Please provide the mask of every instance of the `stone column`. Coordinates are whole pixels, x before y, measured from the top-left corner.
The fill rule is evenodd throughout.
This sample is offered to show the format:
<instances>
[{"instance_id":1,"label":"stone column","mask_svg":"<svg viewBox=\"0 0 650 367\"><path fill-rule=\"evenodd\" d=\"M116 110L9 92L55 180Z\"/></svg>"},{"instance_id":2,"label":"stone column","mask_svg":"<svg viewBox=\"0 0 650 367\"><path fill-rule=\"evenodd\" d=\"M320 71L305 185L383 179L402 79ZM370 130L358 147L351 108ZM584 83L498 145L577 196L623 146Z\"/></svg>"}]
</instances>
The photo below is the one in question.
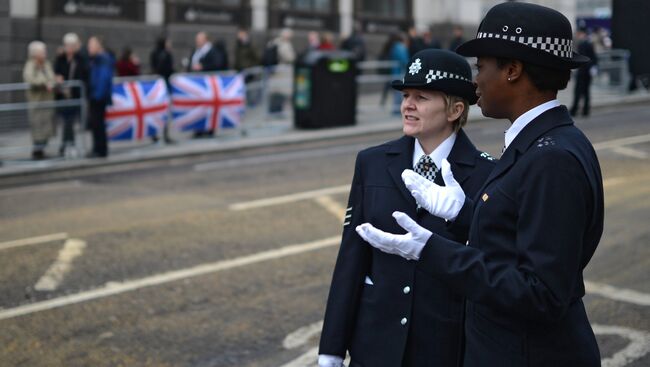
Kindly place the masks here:
<instances>
[{"instance_id":1,"label":"stone column","mask_svg":"<svg viewBox=\"0 0 650 367\"><path fill-rule=\"evenodd\" d=\"M268 27L268 12L269 0L251 0L252 16L251 23L251 29L254 31L266 31Z\"/></svg>"},{"instance_id":2,"label":"stone column","mask_svg":"<svg viewBox=\"0 0 650 367\"><path fill-rule=\"evenodd\" d=\"M151 25L163 25L165 20L165 7L164 0L146 0L145 16L145 20L146 24Z\"/></svg>"},{"instance_id":3,"label":"stone column","mask_svg":"<svg viewBox=\"0 0 650 367\"><path fill-rule=\"evenodd\" d=\"M339 4L340 28L339 30L341 35L344 36L351 34L354 26L353 21L354 5L353 0L339 0Z\"/></svg>"}]
</instances>

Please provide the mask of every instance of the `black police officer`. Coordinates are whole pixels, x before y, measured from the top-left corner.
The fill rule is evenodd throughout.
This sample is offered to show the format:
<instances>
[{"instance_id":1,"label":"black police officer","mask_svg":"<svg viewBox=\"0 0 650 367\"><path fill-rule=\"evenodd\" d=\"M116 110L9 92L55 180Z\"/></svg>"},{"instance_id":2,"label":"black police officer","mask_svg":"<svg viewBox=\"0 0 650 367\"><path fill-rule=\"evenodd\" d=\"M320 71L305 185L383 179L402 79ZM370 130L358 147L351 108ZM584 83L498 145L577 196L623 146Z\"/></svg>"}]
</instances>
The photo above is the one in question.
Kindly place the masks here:
<instances>
[{"instance_id":1,"label":"black police officer","mask_svg":"<svg viewBox=\"0 0 650 367\"><path fill-rule=\"evenodd\" d=\"M320 343L319 366L341 366L347 350L351 356L351 366L387 367L404 366L457 366L461 357L463 300L448 287L416 270L416 263L375 250L361 239L354 229L359 224L369 222L387 231L399 230L390 215L396 209L411 214L421 225L454 241L466 242L467 234L447 232L444 220L419 209L400 176L404 169L414 169L428 182L442 182L439 169L446 158L451 166L456 178L465 192L473 194L481 187L494 166L494 158L477 150L461 128L466 121L469 108L477 99L471 79L471 68L464 58L450 51L429 49L420 51L413 56L403 79L392 83L392 87L403 92L401 108L404 137L363 151L358 154L344 225L342 240L330 290Z\"/></svg>"},{"instance_id":2,"label":"black police officer","mask_svg":"<svg viewBox=\"0 0 650 367\"><path fill-rule=\"evenodd\" d=\"M470 229L468 246L463 246L421 226L403 213L394 213L397 222L409 232L405 235L394 235L364 224L357 228L358 233L376 248L417 260L416 273L426 274L466 297L464 366L600 366L599 350L582 301L584 293L583 270L593 255L603 231L603 193L601 171L592 144L574 124L566 108L556 100L557 91L566 87L572 69L590 60L572 51L572 34L570 22L557 11L533 4L510 2L492 7L482 22L476 38L460 46L456 51L465 56L477 56L478 73L476 77L478 104L485 116L509 119L512 123L505 136L504 153L477 196L464 192L453 182L453 175L443 171L447 186L429 184L410 171L402 173L405 183L420 205L435 215L450 220L450 231Z\"/></svg>"}]
</instances>

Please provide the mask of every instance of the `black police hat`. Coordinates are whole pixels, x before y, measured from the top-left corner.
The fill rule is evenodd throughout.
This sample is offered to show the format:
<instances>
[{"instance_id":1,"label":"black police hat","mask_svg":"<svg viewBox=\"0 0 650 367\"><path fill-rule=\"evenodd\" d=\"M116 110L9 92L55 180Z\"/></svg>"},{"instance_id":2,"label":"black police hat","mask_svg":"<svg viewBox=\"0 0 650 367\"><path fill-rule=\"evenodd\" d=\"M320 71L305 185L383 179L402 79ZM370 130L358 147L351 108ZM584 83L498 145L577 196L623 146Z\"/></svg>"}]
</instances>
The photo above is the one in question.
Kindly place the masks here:
<instances>
[{"instance_id":1,"label":"black police hat","mask_svg":"<svg viewBox=\"0 0 650 367\"><path fill-rule=\"evenodd\" d=\"M512 58L536 65L557 69L570 69L579 67L589 61L588 57L573 52L573 36L570 21L559 12L550 8L534 4L515 2L506 2L495 6L490 9L480 24L476 38L460 45L455 51L464 56L487 56Z\"/></svg>"},{"instance_id":2,"label":"black police hat","mask_svg":"<svg viewBox=\"0 0 650 367\"><path fill-rule=\"evenodd\" d=\"M472 81L472 75L471 68L465 58L453 52L437 49L424 49L413 55L403 79L392 81L392 88L399 90L406 88L426 89L439 91L447 94L457 96L468 100L469 104L474 104L478 99L475 92L475 87Z\"/></svg>"}]
</instances>

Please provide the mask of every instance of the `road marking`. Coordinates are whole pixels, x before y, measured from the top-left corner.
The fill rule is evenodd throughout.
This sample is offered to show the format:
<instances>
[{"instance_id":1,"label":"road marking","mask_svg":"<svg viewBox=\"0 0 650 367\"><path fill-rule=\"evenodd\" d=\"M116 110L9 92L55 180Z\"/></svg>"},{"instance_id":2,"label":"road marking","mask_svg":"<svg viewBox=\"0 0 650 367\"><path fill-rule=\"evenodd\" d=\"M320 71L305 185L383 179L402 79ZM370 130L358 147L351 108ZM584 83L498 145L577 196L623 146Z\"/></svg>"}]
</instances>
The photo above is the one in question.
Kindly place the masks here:
<instances>
[{"instance_id":1,"label":"road marking","mask_svg":"<svg viewBox=\"0 0 650 367\"><path fill-rule=\"evenodd\" d=\"M311 324L303 327L302 327L287 335L283 341L283 347L288 350L297 348L307 344L308 341L314 337L320 334L323 324L323 320ZM318 358L318 347L313 347L295 359L281 366L282 367L297 367L312 366L317 364L316 362ZM349 361L349 355L344 362L346 365Z\"/></svg>"},{"instance_id":2,"label":"road marking","mask_svg":"<svg viewBox=\"0 0 650 367\"><path fill-rule=\"evenodd\" d=\"M650 350L650 335L649 333L622 327L601 325L593 324L592 328L595 334L600 335L608 335L615 334L626 338L630 340L630 343L623 349L612 356L601 360L602 367L623 367L645 356Z\"/></svg>"},{"instance_id":3,"label":"road marking","mask_svg":"<svg viewBox=\"0 0 650 367\"><path fill-rule=\"evenodd\" d=\"M67 240L67 233L56 233L52 234L34 237L16 240L0 243L0 250L4 250L12 248L24 246L50 242L63 240Z\"/></svg>"},{"instance_id":4,"label":"road marking","mask_svg":"<svg viewBox=\"0 0 650 367\"><path fill-rule=\"evenodd\" d=\"M323 320L311 324L303 327L302 327L289 334L284 338L283 343L283 347L286 349L294 349L301 346L306 344L309 339L320 333L323 325Z\"/></svg>"},{"instance_id":5,"label":"road marking","mask_svg":"<svg viewBox=\"0 0 650 367\"><path fill-rule=\"evenodd\" d=\"M650 306L650 294L640 292L633 290L614 287L606 284L599 283L588 281L584 281L586 293L595 294L614 300L645 306Z\"/></svg>"},{"instance_id":6,"label":"road marking","mask_svg":"<svg viewBox=\"0 0 650 367\"><path fill-rule=\"evenodd\" d=\"M346 211L346 209L337 202L333 200L331 196L324 196L317 197L313 200L324 208L342 222L343 222Z\"/></svg>"},{"instance_id":7,"label":"road marking","mask_svg":"<svg viewBox=\"0 0 650 367\"><path fill-rule=\"evenodd\" d=\"M350 189L350 185L341 185L343 186L338 186L315 190L296 193L287 195L268 198L245 202L238 203L230 205L228 209L237 211L283 204L304 200L313 199L323 196L336 194L347 193Z\"/></svg>"},{"instance_id":8,"label":"road marking","mask_svg":"<svg viewBox=\"0 0 650 367\"><path fill-rule=\"evenodd\" d=\"M650 133L645 135L634 136L623 138L615 139L594 144L593 145L594 149L598 151L598 150L609 149L629 145L641 143L650 142Z\"/></svg>"},{"instance_id":9,"label":"road marking","mask_svg":"<svg viewBox=\"0 0 650 367\"><path fill-rule=\"evenodd\" d=\"M313 347L306 352L295 359L281 366L282 367L299 367L312 366L317 365L318 353L318 347Z\"/></svg>"},{"instance_id":10,"label":"road marking","mask_svg":"<svg viewBox=\"0 0 650 367\"><path fill-rule=\"evenodd\" d=\"M34 287L35 290L40 291L52 291L56 290L62 281L66 274L70 271L73 260L82 254L86 246L86 242L78 239L68 239L59 253L56 261L50 266L46 272L38 281Z\"/></svg>"},{"instance_id":11,"label":"road marking","mask_svg":"<svg viewBox=\"0 0 650 367\"><path fill-rule=\"evenodd\" d=\"M617 147L611 148L611 151L615 152L615 153L629 157L640 159L646 159L648 158L648 154L646 152L639 150L623 146L619 146L621 147Z\"/></svg>"},{"instance_id":12,"label":"road marking","mask_svg":"<svg viewBox=\"0 0 650 367\"><path fill-rule=\"evenodd\" d=\"M629 179L625 177L613 177L615 178L611 178L605 179L603 181L603 188L608 188L629 182Z\"/></svg>"},{"instance_id":13,"label":"road marking","mask_svg":"<svg viewBox=\"0 0 650 367\"><path fill-rule=\"evenodd\" d=\"M56 182L52 183L31 185L27 186L11 188L0 189L0 195L11 195L27 193L34 192L47 191L51 191L63 189L67 189L78 188L82 186L82 181L78 180L72 180L70 181Z\"/></svg>"},{"instance_id":14,"label":"road marking","mask_svg":"<svg viewBox=\"0 0 650 367\"><path fill-rule=\"evenodd\" d=\"M301 244L291 245L237 258L199 265L194 267L164 273L139 279L122 282L110 282L99 288L92 290L51 299L13 308L0 310L0 320L6 319L75 304L119 294L147 287L155 286L181 280L266 261L299 254L337 245L340 243L340 236L336 236Z\"/></svg>"}]
</instances>

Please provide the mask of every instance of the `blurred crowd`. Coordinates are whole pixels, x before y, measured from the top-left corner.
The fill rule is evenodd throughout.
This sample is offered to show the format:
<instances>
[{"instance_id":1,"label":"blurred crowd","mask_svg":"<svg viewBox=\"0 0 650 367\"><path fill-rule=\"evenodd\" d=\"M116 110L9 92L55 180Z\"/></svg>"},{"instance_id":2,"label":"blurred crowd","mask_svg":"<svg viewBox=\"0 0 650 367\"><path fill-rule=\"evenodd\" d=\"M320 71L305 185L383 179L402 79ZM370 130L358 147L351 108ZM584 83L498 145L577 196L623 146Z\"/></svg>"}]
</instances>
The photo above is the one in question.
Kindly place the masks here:
<instances>
[{"instance_id":1,"label":"blurred crowd","mask_svg":"<svg viewBox=\"0 0 650 367\"><path fill-rule=\"evenodd\" d=\"M368 58L366 42L358 24L348 36L338 38L332 33L311 31L306 34L306 47L296 51L293 30L284 28L273 38L260 45L254 43L247 29L239 29L236 36L233 55L229 55L225 39L212 39L207 32L202 31L195 34L194 47L188 55L177 63L174 58L173 44L169 38L161 37L155 42L148 56L148 65L144 65L140 56L135 53L130 45L125 45L119 54L106 47L100 36L92 36L84 43L76 33L65 34L52 64L48 59L47 45L40 41L32 41L28 47L28 58L23 71L23 80L31 85L26 97L32 102L80 99L80 88L71 87L63 82L73 80L81 81L85 85L88 110L87 120L83 124L92 134L94 144L88 157L107 157L108 149L104 116L106 108L111 103L112 81L113 76L138 76L144 72L159 75L168 83L171 75L176 71L195 72L208 72L234 69L239 71L256 66L270 67L283 64L293 64L296 59L313 50L344 50L350 52L356 60L362 61ZM455 26L444 44L433 36L431 31L418 32L415 28L389 35L375 58L391 66L378 71L397 79L404 73L411 55L425 48L444 48L453 50L465 40L463 27ZM45 148L48 142L56 133L56 121L60 121L62 132L59 154L64 157L74 150L74 126L80 119L80 106L64 106L55 110L44 108L30 108L29 115L33 144L32 159L45 159ZM599 52L611 48L611 40L606 30L599 29L589 34L578 32L578 43L589 49L586 53ZM583 113L588 114L589 105L588 88L593 73L593 69L587 72L581 71L580 90L576 90L575 114L578 99L585 99ZM386 103L390 91L392 95L391 112L399 115L400 93L392 90L388 82L382 91L381 106ZM290 90L274 94L281 97L279 112ZM212 136L214 131L197 132L196 137ZM173 143L166 129L162 138L168 143ZM153 140L158 141L159 137L154 136Z\"/></svg>"}]
</instances>

